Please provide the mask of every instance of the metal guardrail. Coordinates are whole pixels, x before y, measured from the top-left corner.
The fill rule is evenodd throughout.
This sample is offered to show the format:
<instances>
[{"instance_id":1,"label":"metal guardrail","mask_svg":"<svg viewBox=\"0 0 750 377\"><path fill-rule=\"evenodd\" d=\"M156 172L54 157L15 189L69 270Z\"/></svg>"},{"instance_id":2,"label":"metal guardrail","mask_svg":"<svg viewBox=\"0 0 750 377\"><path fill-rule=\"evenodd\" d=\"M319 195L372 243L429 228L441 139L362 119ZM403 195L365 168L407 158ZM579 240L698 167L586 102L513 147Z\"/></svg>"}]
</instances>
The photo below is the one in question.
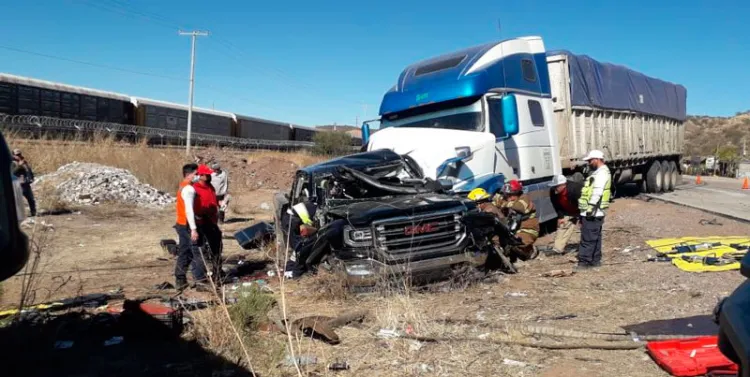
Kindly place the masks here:
<instances>
[{"instance_id":1,"label":"metal guardrail","mask_svg":"<svg viewBox=\"0 0 750 377\"><path fill-rule=\"evenodd\" d=\"M79 120L27 115L10 115L0 113L0 128L7 129L16 129L42 131L71 131L90 134L103 133L138 137L157 138L164 140L180 140L184 143L188 132L113 123ZM251 139L195 133L191 133L192 143L201 144L213 144L241 148L309 148L314 146L313 142L278 140L267 140Z\"/></svg>"}]
</instances>

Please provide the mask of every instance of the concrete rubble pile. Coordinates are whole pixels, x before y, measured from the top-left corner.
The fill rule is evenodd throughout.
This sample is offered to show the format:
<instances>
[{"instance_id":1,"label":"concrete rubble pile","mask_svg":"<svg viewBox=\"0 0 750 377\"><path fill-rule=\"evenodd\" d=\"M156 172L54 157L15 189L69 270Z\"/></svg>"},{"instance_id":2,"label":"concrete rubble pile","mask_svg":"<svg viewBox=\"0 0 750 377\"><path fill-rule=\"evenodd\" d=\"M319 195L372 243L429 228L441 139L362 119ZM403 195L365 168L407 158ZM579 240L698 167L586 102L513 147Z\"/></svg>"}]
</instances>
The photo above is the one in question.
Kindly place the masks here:
<instances>
[{"instance_id":1,"label":"concrete rubble pile","mask_svg":"<svg viewBox=\"0 0 750 377\"><path fill-rule=\"evenodd\" d=\"M52 184L61 200L71 203L87 205L93 205L105 202L115 202L153 208L163 208L175 202L174 197L147 184L142 183L127 170L91 163L74 162L60 167L57 171L40 177L34 182L34 186Z\"/></svg>"}]
</instances>

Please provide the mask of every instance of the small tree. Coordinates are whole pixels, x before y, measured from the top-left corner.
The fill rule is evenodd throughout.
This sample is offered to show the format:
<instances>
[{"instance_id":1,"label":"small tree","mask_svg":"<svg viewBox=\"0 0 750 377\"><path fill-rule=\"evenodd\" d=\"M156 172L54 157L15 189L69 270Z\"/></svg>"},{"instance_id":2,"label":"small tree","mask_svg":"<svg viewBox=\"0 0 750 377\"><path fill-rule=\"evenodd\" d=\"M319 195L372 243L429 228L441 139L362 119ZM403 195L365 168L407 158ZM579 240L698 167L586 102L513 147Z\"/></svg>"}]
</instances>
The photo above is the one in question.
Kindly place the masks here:
<instances>
[{"instance_id":1,"label":"small tree","mask_svg":"<svg viewBox=\"0 0 750 377\"><path fill-rule=\"evenodd\" d=\"M314 153L322 155L343 155L351 153L352 138L348 133L342 132L334 132L318 131L313 138L315 145L313 149Z\"/></svg>"}]
</instances>

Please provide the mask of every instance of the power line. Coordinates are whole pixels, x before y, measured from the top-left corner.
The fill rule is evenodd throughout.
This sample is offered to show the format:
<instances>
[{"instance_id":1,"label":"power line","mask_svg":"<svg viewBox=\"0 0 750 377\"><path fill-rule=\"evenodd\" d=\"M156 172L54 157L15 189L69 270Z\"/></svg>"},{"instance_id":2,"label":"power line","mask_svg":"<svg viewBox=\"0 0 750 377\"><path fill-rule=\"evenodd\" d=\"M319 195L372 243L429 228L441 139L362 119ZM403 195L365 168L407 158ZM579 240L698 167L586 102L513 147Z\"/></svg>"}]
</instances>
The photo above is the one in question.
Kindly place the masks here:
<instances>
[{"instance_id":1,"label":"power line","mask_svg":"<svg viewBox=\"0 0 750 377\"><path fill-rule=\"evenodd\" d=\"M96 3L95 7L117 13L135 15L164 27L172 29L179 29L183 27L176 21L153 12L144 11L140 11L134 8L132 3L121 0L106 0L115 5L104 6L100 3ZM333 98L321 92L310 85L298 79L293 78L282 70L276 67L267 68L255 66L258 68L277 77L292 87L297 86L298 90L302 88L314 97L319 97L322 93L330 101L349 105L358 103ZM212 39L228 50L214 49L217 51L224 54L233 59L246 65L250 59L242 59L242 57L248 58L253 57L248 55L241 49L228 40L214 34ZM85 0L80 0L89 5L95 4Z\"/></svg>"},{"instance_id":2,"label":"power line","mask_svg":"<svg viewBox=\"0 0 750 377\"><path fill-rule=\"evenodd\" d=\"M101 64L83 61L64 57L41 53L9 46L0 45L0 49L31 55L39 56L45 58L69 62L94 67L139 75L159 78L177 81L185 81L184 79L171 76L162 75L123 68Z\"/></svg>"}]
</instances>

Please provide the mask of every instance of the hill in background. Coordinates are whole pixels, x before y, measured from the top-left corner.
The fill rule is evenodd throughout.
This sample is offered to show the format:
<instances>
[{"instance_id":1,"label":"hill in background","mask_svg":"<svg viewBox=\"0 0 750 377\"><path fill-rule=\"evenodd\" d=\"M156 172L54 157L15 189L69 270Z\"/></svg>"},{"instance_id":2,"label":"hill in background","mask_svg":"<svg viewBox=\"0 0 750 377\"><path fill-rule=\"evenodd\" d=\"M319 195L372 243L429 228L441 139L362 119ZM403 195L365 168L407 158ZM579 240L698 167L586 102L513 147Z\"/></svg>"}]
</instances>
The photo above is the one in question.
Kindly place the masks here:
<instances>
[{"instance_id":1,"label":"hill in background","mask_svg":"<svg viewBox=\"0 0 750 377\"><path fill-rule=\"evenodd\" d=\"M685 124L685 143L684 156L705 156L712 155L716 153L717 148L727 147L736 151L738 156L742 154L743 138L750 144L750 111L738 113L733 117L689 116Z\"/></svg>"}]
</instances>

